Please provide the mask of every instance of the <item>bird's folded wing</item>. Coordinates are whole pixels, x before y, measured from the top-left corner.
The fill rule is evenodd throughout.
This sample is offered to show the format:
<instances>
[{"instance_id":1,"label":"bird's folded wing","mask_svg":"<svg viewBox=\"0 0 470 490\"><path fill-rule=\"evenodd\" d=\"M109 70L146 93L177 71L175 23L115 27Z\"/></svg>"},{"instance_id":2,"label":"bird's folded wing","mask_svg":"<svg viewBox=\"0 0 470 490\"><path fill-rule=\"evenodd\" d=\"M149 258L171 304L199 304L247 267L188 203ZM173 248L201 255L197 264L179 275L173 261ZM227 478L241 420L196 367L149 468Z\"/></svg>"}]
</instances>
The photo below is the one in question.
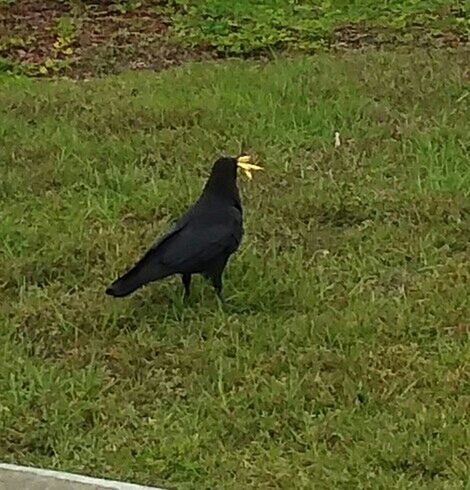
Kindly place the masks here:
<instances>
[{"instance_id":1,"label":"bird's folded wing","mask_svg":"<svg viewBox=\"0 0 470 490\"><path fill-rule=\"evenodd\" d=\"M170 229L153 244L149 251L155 250L159 247L165 242L179 232L188 224L191 214L191 210L190 210L176 222L170 227Z\"/></svg>"},{"instance_id":2,"label":"bird's folded wing","mask_svg":"<svg viewBox=\"0 0 470 490\"><path fill-rule=\"evenodd\" d=\"M190 269L195 268L210 261L225 252L230 253L236 249L240 241L240 237L237 229L230 223L223 223L215 224L202 228L196 227L189 223L181 229L165 242L161 250L160 261L163 265L173 269Z\"/></svg>"}]
</instances>

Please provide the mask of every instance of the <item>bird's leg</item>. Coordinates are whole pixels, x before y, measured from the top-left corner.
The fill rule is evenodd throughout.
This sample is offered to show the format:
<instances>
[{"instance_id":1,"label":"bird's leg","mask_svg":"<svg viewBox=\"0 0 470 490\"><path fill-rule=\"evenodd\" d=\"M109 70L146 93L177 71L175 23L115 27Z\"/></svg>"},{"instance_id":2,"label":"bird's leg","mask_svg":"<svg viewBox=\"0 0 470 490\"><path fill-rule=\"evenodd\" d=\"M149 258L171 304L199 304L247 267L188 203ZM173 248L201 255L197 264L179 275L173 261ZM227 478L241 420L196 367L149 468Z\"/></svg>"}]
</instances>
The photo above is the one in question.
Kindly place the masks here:
<instances>
[{"instance_id":1,"label":"bird's leg","mask_svg":"<svg viewBox=\"0 0 470 490\"><path fill-rule=\"evenodd\" d=\"M185 298L189 298L190 294L191 274L184 273L182 276L182 281L184 286L185 294Z\"/></svg>"},{"instance_id":2,"label":"bird's leg","mask_svg":"<svg viewBox=\"0 0 470 490\"><path fill-rule=\"evenodd\" d=\"M214 289L215 289L218 296L221 301L224 302L223 294L222 289L223 289L222 284L222 274L212 275L211 279Z\"/></svg>"}]
</instances>

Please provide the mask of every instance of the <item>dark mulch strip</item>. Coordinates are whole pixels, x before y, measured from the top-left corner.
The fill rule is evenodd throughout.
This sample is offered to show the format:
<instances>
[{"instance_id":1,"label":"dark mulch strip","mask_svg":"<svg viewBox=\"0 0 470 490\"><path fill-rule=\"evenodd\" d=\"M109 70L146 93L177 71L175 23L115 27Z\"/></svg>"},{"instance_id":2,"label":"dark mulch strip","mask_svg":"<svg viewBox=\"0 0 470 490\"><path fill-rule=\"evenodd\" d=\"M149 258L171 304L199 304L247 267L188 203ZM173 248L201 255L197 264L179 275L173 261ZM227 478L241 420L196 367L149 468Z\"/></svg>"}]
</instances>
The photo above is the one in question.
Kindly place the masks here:
<instances>
[{"instance_id":1,"label":"dark mulch strip","mask_svg":"<svg viewBox=\"0 0 470 490\"><path fill-rule=\"evenodd\" d=\"M330 47L352 49L358 49L370 46L383 47L391 47L399 45L407 45L407 38L412 42L413 46L420 47L447 48L457 48L468 43L468 39L461 34L449 31L435 32L431 32L418 25L411 26L405 39L402 34L390 29L366 26L362 24L347 24L339 27L335 29L329 41Z\"/></svg>"},{"instance_id":2,"label":"dark mulch strip","mask_svg":"<svg viewBox=\"0 0 470 490\"><path fill-rule=\"evenodd\" d=\"M67 7L63 4L52 2L36 2L32 0L15 2L12 6L5 6L0 9L0 56L16 59L22 62L37 63L42 63L48 58L51 47L56 40L53 28L58 18L67 12Z\"/></svg>"},{"instance_id":3,"label":"dark mulch strip","mask_svg":"<svg viewBox=\"0 0 470 490\"><path fill-rule=\"evenodd\" d=\"M224 57L211 46L189 49L175 41L170 32L170 20L155 7L160 3L155 1L128 12L119 12L111 1L70 4L56 0L16 0L13 4L0 7L0 66L34 75L62 75L78 78L83 78L131 69L148 69L161 70L189 60ZM429 32L421 26L412 26L406 36L393 30L358 24L339 26L332 34L328 43L330 50L357 49L370 46L387 47L405 45L455 48L466 44L468 39L454 32ZM271 53L264 51L253 51L243 57L260 58L270 57ZM67 32L65 45L59 43L64 37L64 23Z\"/></svg>"},{"instance_id":4,"label":"dark mulch strip","mask_svg":"<svg viewBox=\"0 0 470 490\"><path fill-rule=\"evenodd\" d=\"M190 51L170 40L168 34L168 23L165 18L146 8L140 8L130 12L123 13L117 12L109 2L102 2L98 5L89 5L78 10L56 1L19 0L12 5L0 9L0 56L15 63L27 64L34 75L34 67L38 68L49 60L59 61L66 60L59 68L61 74L77 77L82 77L137 68L161 69L176 65L188 60L201 58L205 56L202 51ZM54 45L59 39L61 33L60 22L65 16L73 27L73 35L68 38L67 48L71 48L71 52L65 53Z\"/></svg>"}]
</instances>

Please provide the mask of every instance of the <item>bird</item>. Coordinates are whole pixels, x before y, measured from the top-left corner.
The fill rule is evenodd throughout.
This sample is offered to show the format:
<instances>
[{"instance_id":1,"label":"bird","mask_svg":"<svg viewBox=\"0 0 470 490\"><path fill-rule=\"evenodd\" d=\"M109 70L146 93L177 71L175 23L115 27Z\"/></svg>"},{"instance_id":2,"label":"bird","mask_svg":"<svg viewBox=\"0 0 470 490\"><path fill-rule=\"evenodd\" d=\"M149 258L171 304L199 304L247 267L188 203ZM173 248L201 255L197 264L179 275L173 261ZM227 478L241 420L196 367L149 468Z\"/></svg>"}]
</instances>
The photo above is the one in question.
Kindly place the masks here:
<instances>
[{"instance_id":1,"label":"bird","mask_svg":"<svg viewBox=\"0 0 470 490\"><path fill-rule=\"evenodd\" d=\"M239 247L243 234L243 211L237 183L237 171L242 170L251 181L252 171L263 170L260 166L252 164L250 155L242 155L238 157L221 157L216 160L200 197L187 211L163 236L159 238L134 266L111 284L104 292L113 297L125 297L147 284L176 274L181 276L184 289L185 298L189 297L192 275L199 274L210 280L219 298L223 301L223 291L222 275L229 258Z\"/></svg>"}]
</instances>

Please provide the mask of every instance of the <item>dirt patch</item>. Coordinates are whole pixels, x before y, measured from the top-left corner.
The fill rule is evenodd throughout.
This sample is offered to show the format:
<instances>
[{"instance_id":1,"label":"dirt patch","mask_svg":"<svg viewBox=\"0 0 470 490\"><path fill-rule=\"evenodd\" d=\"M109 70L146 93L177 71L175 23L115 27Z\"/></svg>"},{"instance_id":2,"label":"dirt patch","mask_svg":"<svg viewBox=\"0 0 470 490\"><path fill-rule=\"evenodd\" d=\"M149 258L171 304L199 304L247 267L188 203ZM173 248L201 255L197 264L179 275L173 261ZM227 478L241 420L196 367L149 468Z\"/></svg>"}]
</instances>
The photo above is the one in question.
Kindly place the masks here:
<instances>
[{"instance_id":1,"label":"dirt patch","mask_svg":"<svg viewBox=\"0 0 470 490\"><path fill-rule=\"evenodd\" d=\"M0 55L15 58L26 63L41 63L47 59L50 49L56 39L53 29L56 20L67 11L63 4L44 3L29 1L23 1L0 9Z\"/></svg>"},{"instance_id":2,"label":"dirt patch","mask_svg":"<svg viewBox=\"0 0 470 490\"><path fill-rule=\"evenodd\" d=\"M336 28L331 35L329 42L329 47L337 49L358 49L370 46L383 47L391 47L399 45L411 45L419 47L450 48L457 48L467 43L468 39L461 34L450 31L434 32L429 31L418 25L410 27L405 36L398 31L388 28L371 27L364 24L347 24Z\"/></svg>"},{"instance_id":3,"label":"dirt patch","mask_svg":"<svg viewBox=\"0 0 470 490\"><path fill-rule=\"evenodd\" d=\"M35 76L65 76L83 78L131 69L146 69L161 70L189 60L208 58L225 58L231 51L223 51L232 41L236 44L237 40L221 34L217 39L220 44L207 42L205 31L212 32L218 28L216 20L205 19L195 30L199 33L196 41L187 39L183 31L179 30L182 17L187 23L190 12L181 10L182 6L171 1L159 0L137 2L133 1L114 1L88 2L77 0L0 0L0 71L17 72ZM375 26L365 23L339 25L317 43L303 45L299 39L275 45L276 50L284 50L291 53L300 51L311 53L321 49L358 49L371 46L389 48L406 45L445 48L454 48L467 44L468 38L463 31L441 28L437 29L417 23L407 27L405 31L387 26ZM270 58L274 49L268 38L260 44L255 32L253 39L248 38L243 41L248 43L246 50L230 55L246 58ZM442 13L443 19L456 16L463 19L463 13L459 11L446 11Z\"/></svg>"},{"instance_id":4,"label":"dirt patch","mask_svg":"<svg viewBox=\"0 0 470 490\"><path fill-rule=\"evenodd\" d=\"M138 68L161 69L178 64L187 60L203 57L203 52L195 50L189 51L169 38L169 24L164 15L158 15L154 9L142 7L128 12L117 11L113 2L102 2L98 4L72 6L61 2L39 2L32 0L20 0L11 5L0 8L0 58L12 68L18 68L32 75L65 75L75 77L85 77Z\"/></svg>"}]
</instances>

